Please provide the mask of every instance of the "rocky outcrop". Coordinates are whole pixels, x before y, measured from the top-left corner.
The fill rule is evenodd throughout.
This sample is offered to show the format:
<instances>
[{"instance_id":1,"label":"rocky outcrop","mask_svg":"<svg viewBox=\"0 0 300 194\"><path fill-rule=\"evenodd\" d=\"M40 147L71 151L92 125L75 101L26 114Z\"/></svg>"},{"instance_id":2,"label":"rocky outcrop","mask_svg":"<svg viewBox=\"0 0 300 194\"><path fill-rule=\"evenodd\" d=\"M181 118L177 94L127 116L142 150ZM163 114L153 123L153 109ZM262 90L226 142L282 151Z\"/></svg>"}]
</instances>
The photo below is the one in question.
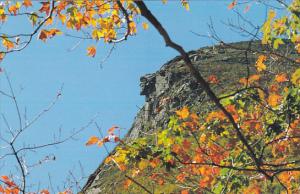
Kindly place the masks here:
<instances>
[{"instance_id":1,"label":"rocky outcrop","mask_svg":"<svg viewBox=\"0 0 300 194\"><path fill-rule=\"evenodd\" d=\"M191 76L180 57L176 57L162 66L160 70L152 74L145 75L140 79L141 95L145 96L145 104L137 114L132 126L127 135L124 141L129 141L138 137L145 136L153 131L165 128L171 115L175 113L173 112L183 106L190 106L194 111L199 113L207 111L207 107L202 106L208 100L209 100L201 88ZM254 70L254 66L256 59L257 51L261 51L262 47L259 42L253 42L249 49L249 42L241 42L228 45L221 45L213 47L207 47L194 51L189 52L190 58L199 71L207 78L211 75L215 75L219 79L219 84L212 84L211 86L216 93L235 91L241 86L237 83L239 79L246 76L249 72ZM98 193L119 193L114 190L119 181L124 180L124 175L113 167L102 163L97 170L90 177L88 182L83 189L83 193L95 194ZM251 50L246 54L245 49ZM269 65L276 65L275 63Z\"/></svg>"}]
</instances>

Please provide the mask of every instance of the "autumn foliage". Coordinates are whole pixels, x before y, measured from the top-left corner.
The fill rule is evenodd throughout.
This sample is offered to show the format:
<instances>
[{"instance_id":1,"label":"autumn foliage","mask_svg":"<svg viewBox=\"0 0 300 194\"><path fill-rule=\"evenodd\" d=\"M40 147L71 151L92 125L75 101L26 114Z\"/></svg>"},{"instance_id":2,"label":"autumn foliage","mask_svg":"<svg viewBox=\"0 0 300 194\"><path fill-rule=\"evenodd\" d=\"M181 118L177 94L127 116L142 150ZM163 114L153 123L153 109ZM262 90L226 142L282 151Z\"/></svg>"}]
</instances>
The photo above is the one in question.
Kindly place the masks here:
<instances>
[{"instance_id":1,"label":"autumn foliage","mask_svg":"<svg viewBox=\"0 0 300 194\"><path fill-rule=\"evenodd\" d=\"M0 22L6 23L11 17L25 15L28 19L33 31L27 34L1 34L0 38L2 43L0 53L0 61L5 59L7 54L25 49L30 43L34 36L45 43L56 36L64 34L62 29L73 31L87 30L86 37L78 37L82 39L94 40L95 44L87 47L87 55L95 58L97 51L96 44L100 41L107 43L118 43L137 33L138 25L147 30L150 25L145 21L139 22L140 15L144 16L163 37L167 45L179 51L194 77L205 90L210 98L209 106L213 107L209 111L198 114L191 111L191 107L182 107L171 115L167 128L157 131L148 137L141 137L131 141L121 140L115 131L121 129L117 126L112 126L108 131L108 135L103 137L92 136L87 140L86 146L94 145L103 146L107 143L112 142L119 144L113 153L109 155L105 161L114 165L125 174L123 185L125 189L129 189L136 184L143 192L152 193L147 187L145 182L140 184L139 180L146 177L147 181L159 185L173 184L181 194L196 193L298 193L300 182L299 150L300 142L300 33L300 0L294 0L285 7L287 14L283 16L276 16L276 10L269 10L267 18L261 29L263 35L262 44L271 48L272 52L259 53L254 65L255 71L249 71L247 76L238 81L240 90L218 96L211 90L211 85L218 85L220 81L216 75L210 75L205 81L200 74L195 73L189 58L181 47L172 42L166 31L141 1L90 0L76 1L52 1L34 2L30 0L13 2L6 1L0 4ZM12 177L1 175L0 180L0 193L8 194L28 193L25 183L16 184ZM270 64L278 61L280 57L294 63L294 67L285 71L273 72ZM297 57L291 58L284 56L276 55L276 50L285 45L290 45ZM239 5L239 0L233 0L228 6L228 10L232 10ZM188 1L180 0L181 4L186 10L190 9ZM48 194L49 190L45 189L38 192L42 194ZM72 192L67 190L60 194L67 194ZM246 5L245 12L251 8Z\"/></svg>"}]
</instances>

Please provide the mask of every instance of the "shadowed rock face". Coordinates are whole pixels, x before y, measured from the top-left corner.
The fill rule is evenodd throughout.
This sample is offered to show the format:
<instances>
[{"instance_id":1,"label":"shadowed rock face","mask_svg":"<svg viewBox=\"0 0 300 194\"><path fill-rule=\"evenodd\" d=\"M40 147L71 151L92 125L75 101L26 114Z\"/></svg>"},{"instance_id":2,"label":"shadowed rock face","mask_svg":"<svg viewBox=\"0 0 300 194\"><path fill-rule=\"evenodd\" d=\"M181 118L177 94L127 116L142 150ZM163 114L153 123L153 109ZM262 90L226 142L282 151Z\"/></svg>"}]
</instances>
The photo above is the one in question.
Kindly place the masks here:
<instances>
[{"instance_id":1,"label":"shadowed rock face","mask_svg":"<svg viewBox=\"0 0 300 194\"><path fill-rule=\"evenodd\" d=\"M194 112L201 113L207 111L207 106L203 105L209 100L201 88L191 76L180 57L176 57L163 65L160 70L152 74L148 74L140 78L141 95L145 95L145 104L137 114L131 128L126 136L125 141L129 141L138 137L145 136L149 133L166 127L170 117L175 111L183 106L190 106ZM224 46L206 47L198 50L189 52L189 55L193 63L205 78L212 74L217 76L219 83L211 85L212 89L218 94L226 92L235 91L240 87L238 80L243 77L247 76L248 71L254 71L254 66L257 56L256 51L261 51L262 47L259 42L253 42L251 45L252 52L248 52L246 59L245 49L249 47L249 42L240 42ZM90 176L89 180L83 189L83 193L95 194L98 193L126 193L126 191L116 190L115 188L122 188L122 182L124 179L124 175L114 167L101 163L97 170ZM287 69L282 69L277 65L281 62L277 60L277 62L269 64L275 73ZM290 53L291 56L296 53Z\"/></svg>"}]
</instances>

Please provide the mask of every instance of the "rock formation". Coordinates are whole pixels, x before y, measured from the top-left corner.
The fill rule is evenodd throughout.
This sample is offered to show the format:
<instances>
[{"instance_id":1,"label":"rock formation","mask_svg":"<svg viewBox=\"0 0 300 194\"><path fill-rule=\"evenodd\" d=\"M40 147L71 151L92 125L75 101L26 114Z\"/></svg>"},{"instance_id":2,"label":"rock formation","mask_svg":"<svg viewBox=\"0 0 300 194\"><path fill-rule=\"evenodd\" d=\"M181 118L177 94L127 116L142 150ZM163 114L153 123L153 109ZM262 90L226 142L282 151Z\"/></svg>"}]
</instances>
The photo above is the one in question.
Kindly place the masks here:
<instances>
[{"instance_id":1,"label":"rock formation","mask_svg":"<svg viewBox=\"0 0 300 194\"><path fill-rule=\"evenodd\" d=\"M175 111L183 106L190 106L194 112L200 113L206 111L207 107L203 106L208 99L202 89L191 76L180 57L176 57L163 65L160 70L152 74L145 75L140 79L141 95L145 95L145 104L137 114L132 126L127 135L124 141L129 141L138 137L145 136L149 133L163 128L167 125L169 118ZM189 52L189 56L194 64L204 76L206 78L211 75L216 75L220 83L211 85L214 91L219 94L225 91L228 92L237 90L240 86L237 81L242 77L246 77L248 72L254 70L254 66L258 52L263 51L259 41L250 43L244 42L202 48L198 50ZM122 184L120 180L124 180L124 175L114 167L101 163L97 170L91 175L82 192L90 194L107 193L121 193L113 189ZM270 65L276 66L276 63Z\"/></svg>"}]
</instances>

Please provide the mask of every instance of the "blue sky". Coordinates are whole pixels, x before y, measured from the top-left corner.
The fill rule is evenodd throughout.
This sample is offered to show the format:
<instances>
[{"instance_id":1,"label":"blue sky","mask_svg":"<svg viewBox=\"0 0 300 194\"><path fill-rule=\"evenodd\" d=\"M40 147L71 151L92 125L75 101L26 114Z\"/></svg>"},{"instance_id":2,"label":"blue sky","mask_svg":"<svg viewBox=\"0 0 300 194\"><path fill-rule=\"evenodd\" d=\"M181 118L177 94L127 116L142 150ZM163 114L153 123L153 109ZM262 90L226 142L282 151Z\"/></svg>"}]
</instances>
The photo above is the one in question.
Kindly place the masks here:
<instances>
[{"instance_id":1,"label":"blue sky","mask_svg":"<svg viewBox=\"0 0 300 194\"><path fill-rule=\"evenodd\" d=\"M175 51L165 47L161 37L151 25L147 31L139 28L137 35L118 45L112 54L104 64L103 69L99 67L100 62L107 54L110 47L101 43L97 44L97 54L95 58L86 57L86 47L96 42L89 41L78 43L76 39L63 36L55 37L46 43L35 39L28 48L21 52L8 55L0 66L8 72L16 91L22 112L26 106L28 118L31 118L45 108L52 100L63 83L62 97L52 109L21 136L19 145L28 144L39 144L51 142L54 134L58 134L58 129L62 128L62 135L67 136L73 129L77 129L85 125L96 115L95 121L101 126L104 132L113 125L123 126L123 134L129 129L138 110L143 104L145 98L139 95L139 80L142 75L156 71L167 61L178 55ZM246 39L231 31L220 22L231 18L236 20L236 15L227 9L228 1L208 1L190 1L191 10L187 12L178 2L169 1L167 5L162 5L161 1L146 2L149 7L169 32L172 38L187 50L197 49L212 44L211 40L195 36L189 31L194 31L201 34L208 34L209 30L207 26L211 18L215 25L216 30L225 41L230 42ZM33 168L29 176L30 183L48 185L48 173L52 178L52 185L61 187L69 170L73 170L75 174L80 177L79 160L84 168L85 176L93 172L106 155L105 149L96 147L85 147L85 142L91 135L99 135L93 124L77 136L77 140L65 143L58 146L27 153L27 163L32 164L50 154L54 154L58 159ZM4 97L0 95L0 112L4 113L12 127L17 127L16 113L12 104ZM262 24L266 14L266 8L261 5L253 4L249 12L244 15L257 24ZM15 32L27 30L30 25L28 21L13 20L1 29L2 31ZM14 158L5 161L5 166L0 160L1 173L14 172ZM0 90L7 90L7 84L4 76L0 74ZM0 120L0 130L4 130L4 122ZM75 49L67 51L77 45ZM1 156L4 150L0 150Z\"/></svg>"}]
</instances>

